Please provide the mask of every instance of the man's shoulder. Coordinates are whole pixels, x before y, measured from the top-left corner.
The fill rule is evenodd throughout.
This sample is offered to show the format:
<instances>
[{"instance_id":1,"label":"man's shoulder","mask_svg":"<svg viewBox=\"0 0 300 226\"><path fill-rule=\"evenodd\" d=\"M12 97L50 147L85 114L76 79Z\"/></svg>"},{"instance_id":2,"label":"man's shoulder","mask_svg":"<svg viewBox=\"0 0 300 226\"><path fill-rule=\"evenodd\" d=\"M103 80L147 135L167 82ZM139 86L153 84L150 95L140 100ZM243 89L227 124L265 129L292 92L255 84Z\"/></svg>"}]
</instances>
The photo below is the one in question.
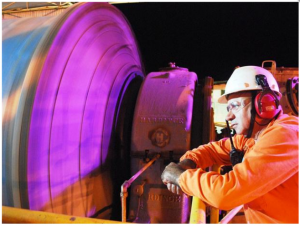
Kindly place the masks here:
<instances>
[{"instance_id":1,"label":"man's shoulder","mask_svg":"<svg viewBox=\"0 0 300 226\"><path fill-rule=\"evenodd\" d=\"M298 117L287 115L282 114L265 129L260 136L258 142L255 144L269 152L278 152L289 150L289 152L294 151L298 151L299 140L298 135L299 128L298 124Z\"/></svg>"},{"instance_id":2,"label":"man's shoulder","mask_svg":"<svg viewBox=\"0 0 300 226\"><path fill-rule=\"evenodd\" d=\"M279 135L286 136L288 133L291 137L292 134L298 134L299 128L299 118L293 115L281 114L278 118L271 123L269 125L265 131L264 133L270 133L275 136Z\"/></svg>"},{"instance_id":3,"label":"man's shoulder","mask_svg":"<svg viewBox=\"0 0 300 226\"><path fill-rule=\"evenodd\" d=\"M281 114L275 121L274 123L275 127L276 125L280 126L280 125L282 126L286 125L290 126L294 126L298 127L299 125L299 118L296 116L285 114Z\"/></svg>"}]
</instances>

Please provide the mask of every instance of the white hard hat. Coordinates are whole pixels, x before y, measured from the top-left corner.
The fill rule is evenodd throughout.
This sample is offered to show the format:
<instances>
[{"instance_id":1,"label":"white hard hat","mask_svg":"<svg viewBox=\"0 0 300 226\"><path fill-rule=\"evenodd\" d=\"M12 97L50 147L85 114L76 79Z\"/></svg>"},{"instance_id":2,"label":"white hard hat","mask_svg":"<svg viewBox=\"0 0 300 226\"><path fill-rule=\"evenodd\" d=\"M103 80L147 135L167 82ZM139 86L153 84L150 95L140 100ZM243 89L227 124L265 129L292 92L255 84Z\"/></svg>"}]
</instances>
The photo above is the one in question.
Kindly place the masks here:
<instances>
[{"instance_id":1,"label":"white hard hat","mask_svg":"<svg viewBox=\"0 0 300 226\"><path fill-rule=\"evenodd\" d=\"M227 99L226 96L233 93L245 91L259 90L263 90L262 89L261 85L258 85L256 81L256 75L261 74L266 76L270 89L274 91L279 97L279 98L283 95L279 92L279 88L277 82L271 73L267 70L261 67L255 66L243 66L245 67L240 67L234 70L233 74L231 76L227 82L225 90L225 92L218 100L219 103L227 103Z\"/></svg>"}]
</instances>

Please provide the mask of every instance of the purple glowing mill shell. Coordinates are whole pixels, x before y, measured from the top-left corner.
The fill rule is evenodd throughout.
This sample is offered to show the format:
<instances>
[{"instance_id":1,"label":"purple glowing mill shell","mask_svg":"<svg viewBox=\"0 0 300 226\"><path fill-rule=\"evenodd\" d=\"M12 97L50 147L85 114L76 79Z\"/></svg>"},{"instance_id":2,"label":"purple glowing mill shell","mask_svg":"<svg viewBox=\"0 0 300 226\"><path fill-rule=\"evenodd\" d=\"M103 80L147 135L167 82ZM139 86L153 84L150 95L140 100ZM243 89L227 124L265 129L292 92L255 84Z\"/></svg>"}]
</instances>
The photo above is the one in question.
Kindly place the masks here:
<instances>
[{"instance_id":1,"label":"purple glowing mill shell","mask_svg":"<svg viewBox=\"0 0 300 226\"><path fill-rule=\"evenodd\" d=\"M112 201L112 180L110 176L109 169L112 162L109 156L109 145L111 138L114 116L118 108L118 101L130 83L133 74L143 75L139 53L133 33L126 19L118 9L106 3L79 3L51 21L39 43L31 48L36 48L28 66L20 97L21 113L17 112L15 118L19 117L20 137L20 146L15 149L20 155L19 176L7 179L21 184L19 192L17 185L13 193L19 193L21 206L27 206L31 209L81 216L91 216L98 210L110 205ZM109 217L109 213L105 212L102 218ZM39 20L38 17L31 20Z\"/></svg>"}]
</instances>

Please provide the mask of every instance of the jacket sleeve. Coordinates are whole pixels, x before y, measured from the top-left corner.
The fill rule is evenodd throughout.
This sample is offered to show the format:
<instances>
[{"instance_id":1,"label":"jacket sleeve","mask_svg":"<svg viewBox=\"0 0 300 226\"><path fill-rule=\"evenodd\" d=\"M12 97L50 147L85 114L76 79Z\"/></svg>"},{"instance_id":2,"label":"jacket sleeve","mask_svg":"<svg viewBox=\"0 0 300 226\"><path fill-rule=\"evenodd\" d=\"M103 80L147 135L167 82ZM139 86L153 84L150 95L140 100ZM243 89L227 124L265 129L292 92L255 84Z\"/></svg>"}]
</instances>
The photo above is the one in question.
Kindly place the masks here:
<instances>
[{"instance_id":1,"label":"jacket sleeve","mask_svg":"<svg viewBox=\"0 0 300 226\"><path fill-rule=\"evenodd\" d=\"M206 172L200 168L187 170L180 175L179 182L180 186L185 193L189 195L198 197L208 204L220 209L227 210L249 202L267 193L278 186L293 175L298 172L298 129L288 127L276 126L277 127L267 128L261 135L258 142L245 154L243 162L234 166L232 171L224 175L221 175L215 172ZM194 153L197 164L202 167L206 165L203 161L209 161L205 156L203 160L199 159L204 155L198 153ZM217 162L226 162L225 156L217 158L213 152L212 157ZM219 147L215 148L211 148L211 150L219 152ZM229 146L225 142L225 147ZM222 140L219 146L222 146ZM228 147L225 151L228 152Z\"/></svg>"},{"instance_id":2,"label":"jacket sleeve","mask_svg":"<svg viewBox=\"0 0 300 226\"><path fill-rule=\"evenodd\" d=\"M229 154L231 147L229 138L225 138L218 141L209 143L209 144L199 146L199 147L185 153L180 159L180 161L184 160L185 159L189 159L193 160L196 164L197 168L201 168L203 169L214 164L219 165L231 165ZM233 141L236 148L240 150L244 150L244 146L246 145L248 139L244 138L244 136L242 135L236 135L233 137Z\"/></svg>"}]
</instances>

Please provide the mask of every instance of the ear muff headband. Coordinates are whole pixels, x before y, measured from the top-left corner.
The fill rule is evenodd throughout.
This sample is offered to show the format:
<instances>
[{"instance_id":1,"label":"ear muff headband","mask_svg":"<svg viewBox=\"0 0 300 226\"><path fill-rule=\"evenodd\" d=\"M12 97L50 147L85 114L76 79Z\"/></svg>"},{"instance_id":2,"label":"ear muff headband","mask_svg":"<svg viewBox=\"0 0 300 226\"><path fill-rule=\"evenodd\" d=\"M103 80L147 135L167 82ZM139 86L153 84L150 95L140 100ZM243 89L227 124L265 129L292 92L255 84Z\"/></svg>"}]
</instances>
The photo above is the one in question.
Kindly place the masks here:
<instances>
[{"instance_id":1,"label":"ear muff headband","mask_svg":"<svg viewBox=\"0 0 300 226\"><path fill-rule=\"evenodd\" d=\"M259 86L260 84L262 88L262 92L258 93L254 101L255 105L256 112L261 118L266 119L270 119L274 118L279 111L279 101L275 93L270 88L265 75L259 74L260 75L256 75L256 81Z\"/></svg>"}]
</instances>

